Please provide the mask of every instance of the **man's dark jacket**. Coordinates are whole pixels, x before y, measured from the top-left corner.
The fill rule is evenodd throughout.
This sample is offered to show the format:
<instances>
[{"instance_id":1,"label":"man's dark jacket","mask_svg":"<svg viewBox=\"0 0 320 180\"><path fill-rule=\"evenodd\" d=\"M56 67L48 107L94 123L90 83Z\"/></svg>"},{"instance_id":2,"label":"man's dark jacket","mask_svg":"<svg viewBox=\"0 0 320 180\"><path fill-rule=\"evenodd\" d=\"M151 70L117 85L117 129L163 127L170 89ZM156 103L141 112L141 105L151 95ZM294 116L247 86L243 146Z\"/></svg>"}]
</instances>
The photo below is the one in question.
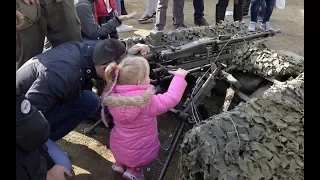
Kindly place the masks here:
<instances>
[{"instance_id":1,"label":"man's dark jacket","mask_svg":"<svg viewBox=\"0 0 320 180\"><path fill-rule=\"evenodd\" d=\"M75 99L75 98L80 96L83 90L92 88L91 78L96 78L96 73L94 64L91 57L93 53L94 47L78 42L68 42L54 48L41 54L36 56L28 61L21 67L17 70L17 80L23 94L25 94L27 99L44 114L55 106Z\"/></svg>"},{"instance_id":2,"label":"man's dark jacket","mask_svg":"<svg viewBox=\"0 0 320 180\"><path fill-rule=\"evenodd\" d=\"M46 180L47 173L48 167L48 163L54 165L54 163L48 154L47 148L44 144L48 139L50 132L50 127L48 123L41 113L25 98L23 94L20 93L19 88L17 88L16 99L16 180Z\"/></svg>"}]
</instances>

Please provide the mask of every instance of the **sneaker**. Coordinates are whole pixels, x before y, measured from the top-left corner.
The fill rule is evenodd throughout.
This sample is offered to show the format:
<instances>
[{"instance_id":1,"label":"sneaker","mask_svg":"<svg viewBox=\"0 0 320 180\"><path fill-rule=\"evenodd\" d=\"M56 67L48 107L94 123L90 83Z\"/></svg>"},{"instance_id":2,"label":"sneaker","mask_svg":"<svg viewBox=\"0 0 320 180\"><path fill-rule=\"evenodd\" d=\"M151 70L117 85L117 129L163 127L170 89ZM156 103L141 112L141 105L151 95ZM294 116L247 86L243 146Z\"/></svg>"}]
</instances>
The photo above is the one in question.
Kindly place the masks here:
<instances>
[{"instance_id":1,"label":"sneaker","mask_svg":"<svg viewBox=\"0 0 320 180\"><path fill-rule=\"evenodd\" d=\"M117 163L114 163L111 167L113 170L114 171L122 175L123 174L124 174L126 168L125 165L121 164L116 162Z\"/></svg>"},{"instance_id":2,"label":"sneaker","mask_svg":"<svg viewBox=\"0 0 320 180\"><path fill-rule=\"evenodd\" d=\"M265 31L269 31L273 29L272 28L269 22L265 22L265 24L261 24L260 28Z\"/></svg>"},{"instance_id":3,"label":"sneaker","mask_svg":"<svg viewBox=\"0 0 320 180\"><path fill-rule=\"evenodd\" d=\"M128 32L133 30L133 26L130 26L122 24L122 25L116 28L117 30L117 32Z\"/></svg>"},{"instance_id":4,"label":"sneaker","mask_svg":"<svg viewBox=\"0 0 320 180\"><path fill-rule=\"evenodd\" d=\"M144 173L143 175L143 170L139 168L127 168L127 169L122 176L124 179L129 180L145 180Z\"/></svg>"},{"instance_id":5,"label":"sneaker","mask_svg":"<svg viewBox=\"0 0 320 180\"><path fill-rule=\"evenodd\" d=\"M256 26L256 22L251 21L248 27L248 31L253 32L255 31Z\"/></svg>"},{"instance_id":6,"label":"sneaker","mask_svg":"<svg viewBox=\"0 0 320 180\"><path fill-rule=\"evenodd\" d=\"M194 20L194 24L198 26L208 26L209 25L206 20L205 18L201 17L202 18L198 18Z\"/></svg>"},{"instance_id":7,"label":"sneaker","mask_svg":"<svg viewBox=\"0 0 320 180\"><path fill-rule=\"evenodd\" d=\"M142 24L152 22L154 18L153 15L150 16L146 14L143 16L139 19L138 18L138 22Z\"/></svg>"},{"instance_id":8,"label":"sneaker","mask_svg":"<svg viewBox=\"0 0 320 180\"><path fill-rule=\"evenodd\" d=\"M157 27L155 27L152 31L152 33L156 34L158 32L163 32L163 29L161 29Z\"/></svg>"}]
</instances>

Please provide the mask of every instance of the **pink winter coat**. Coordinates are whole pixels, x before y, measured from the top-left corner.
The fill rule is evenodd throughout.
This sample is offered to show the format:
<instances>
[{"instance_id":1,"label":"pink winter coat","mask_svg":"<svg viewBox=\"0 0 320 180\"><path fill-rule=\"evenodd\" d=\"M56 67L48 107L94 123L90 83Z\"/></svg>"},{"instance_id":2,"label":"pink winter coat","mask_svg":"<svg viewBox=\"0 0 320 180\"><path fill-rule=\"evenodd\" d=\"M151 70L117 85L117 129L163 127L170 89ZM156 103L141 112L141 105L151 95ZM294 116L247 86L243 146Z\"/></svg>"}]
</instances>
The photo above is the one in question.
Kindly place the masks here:
<instances>
[{"instance_id":1,"label":"pink winter coat","mask_svg":"<svg viewBox=\"0 0 320 180\"><path fill-rule=\"evenodd\" d=\"M113 117L115 127L111 130L110 141L110 148L116 161L125 165L128 167L141 167L148 164L157 158L160 151L160 144L158 137L157 121L156 116L166 112L177 105L180 101L187 85L186 81L182 75L175 75L172 80L167 93L155 95L154 87L151 85L116 85L110 95L105 99L104 103Z\"/></svg>"}]
</instances>

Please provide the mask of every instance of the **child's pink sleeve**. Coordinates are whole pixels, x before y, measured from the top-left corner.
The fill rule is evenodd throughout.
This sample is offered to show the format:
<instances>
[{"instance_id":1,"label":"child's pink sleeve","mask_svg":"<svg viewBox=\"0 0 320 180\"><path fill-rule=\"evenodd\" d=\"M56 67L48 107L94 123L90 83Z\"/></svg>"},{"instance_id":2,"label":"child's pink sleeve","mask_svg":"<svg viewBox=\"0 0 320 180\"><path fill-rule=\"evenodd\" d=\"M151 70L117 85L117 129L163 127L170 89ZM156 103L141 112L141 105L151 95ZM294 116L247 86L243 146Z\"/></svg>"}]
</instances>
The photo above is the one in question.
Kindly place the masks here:
<instances>
[{"instance_id":1,"label":"child's pink sleeve","mask_svg":"<svg viewBox=\"0 0 320 180\"><path fill-rule=\"evenodd\" d=\"M174 76L172 80L168 89L168 91L163 94L158 94L153 96L150 108L150 115L152 116L156 116L164 113L168 111L174 107L180 102L184 92L187 85L187 83L185 80L183 75L177 75Z\"/></svg>"}]
</instances>

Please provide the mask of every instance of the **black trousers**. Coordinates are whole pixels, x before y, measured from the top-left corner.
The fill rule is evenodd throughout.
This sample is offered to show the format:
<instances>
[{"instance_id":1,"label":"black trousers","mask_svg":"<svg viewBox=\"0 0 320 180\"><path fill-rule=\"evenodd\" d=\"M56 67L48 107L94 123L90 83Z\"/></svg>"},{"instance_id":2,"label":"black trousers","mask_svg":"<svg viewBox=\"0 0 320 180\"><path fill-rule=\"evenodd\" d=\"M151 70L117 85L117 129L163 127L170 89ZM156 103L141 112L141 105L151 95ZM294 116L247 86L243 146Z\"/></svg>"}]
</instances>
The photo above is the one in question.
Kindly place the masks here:
<instances>
[{"instance_id":1,"label":"black trousers","mask_svg":"<svg viewBox=\"0 0 320 180\"><path fill-rule=\"evenodd\" d=\"M226 10L228 6L229 0L219 0L217 4L216 5L216 23L217 23L225 19L225 16ZM234 21L242 21L243 11L243 4L244 0L234 0L234 6L233 17Z\"/></svg>"},{"instance_id":2,"label":"black trousers","mask_svg":"<svg viewBox=\"0 0 320 180\"><path fill-rule=\"evenodd\" d=\"M243 5L243 15L248 15L249 11L250 3L251 5L251 0L244 0Z\"/></svg>"}]
</instances>

